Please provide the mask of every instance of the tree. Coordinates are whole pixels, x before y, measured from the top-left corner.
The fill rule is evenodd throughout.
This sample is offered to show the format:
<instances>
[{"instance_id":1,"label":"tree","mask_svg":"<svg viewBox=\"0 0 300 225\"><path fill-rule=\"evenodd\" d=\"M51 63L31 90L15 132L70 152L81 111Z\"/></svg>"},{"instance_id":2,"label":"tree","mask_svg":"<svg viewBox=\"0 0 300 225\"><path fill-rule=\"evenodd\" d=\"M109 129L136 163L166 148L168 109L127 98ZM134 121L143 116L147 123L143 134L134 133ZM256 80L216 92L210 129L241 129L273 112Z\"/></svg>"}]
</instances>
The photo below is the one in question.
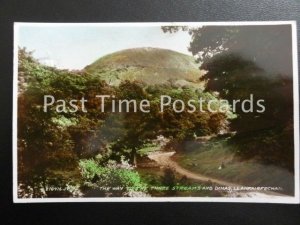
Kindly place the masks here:
<instances>
[{"instance_id":1,"label":"tree","mask_svg":"<svg viewBox=\"0 0 300 225\"><path fill-rule=\"evenodd\" d=\"M19 74L20 78L18 98L18 178L19 183L26 187L30 186L33 190L33 197L42 197L41 188L45 189L49 182L56 182L65 185L67 181L66 177L55 174L56 170L67 170L71 168L75 172L77 155L72 151L74 146L69 134L66 130L66 125L72 121L65 117L60 117L53 111L46 113L43 112L43 96L50 93L55 94L50 84L56 79L60 79L58 73L55 69L44 66L40 64L24 49L19 49Z\"/></svg>"},{"instance_id":2,"label":"tree","mask_svg":"<svg viewBox=\"0 0 300 225\"><path fill-rule=\"evenodd\" d=\"M243 25L241 26L213 26L191 27L166 26L161 28L165 32L176 32L180 30L188 31L191 36L191 41L189 49L194 56L196 56L198 61L204 63L209 59L220 53L237 54L246 60L251 61L257 64L257 66L271 73L280 73L289 76L292 74L292 65L291 54L292 50L291 25L269 25L247 26Z\"/></svg>"},{"instance_id":3,"label":"tree","mask_svg":"<svg viewBox=\"0 0 300 225\"><path fill-rule=\"evenodd\" d=\"M293 119L292 56L292 50L291 25L281 25L279 26L206 26L190 28L191 27L163 27L163 32L176 32L180 30L188 31L191 36L191 41L189 49L201 64L200 69L208 72L201 78L207 82L206 91L214 91L219 93L221 98L229 100L242 100L253 94L254 98L264 100L266 111L263 113L244 113L239 106L237 109L237 118L231 121L231 128L238 131L237 135L230 140L238 146L237 153L246 158L254 157L259 158L266 163L272 163L293 170L293 130L290 129Z\"/></svg>"}]
</instances>

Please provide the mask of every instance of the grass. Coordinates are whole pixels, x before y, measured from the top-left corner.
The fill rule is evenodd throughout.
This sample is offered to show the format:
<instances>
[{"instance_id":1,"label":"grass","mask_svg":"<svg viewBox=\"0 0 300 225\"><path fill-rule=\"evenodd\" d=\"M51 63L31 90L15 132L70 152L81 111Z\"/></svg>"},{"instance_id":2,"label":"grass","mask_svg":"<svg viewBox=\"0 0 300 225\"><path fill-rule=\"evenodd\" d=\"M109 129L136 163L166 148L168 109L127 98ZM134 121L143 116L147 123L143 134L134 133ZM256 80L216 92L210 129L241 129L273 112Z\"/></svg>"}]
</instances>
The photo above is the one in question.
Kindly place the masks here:
<instances>
[{"instance_id":1,"label":"grass","mask_svg":"<svg viewBox=\"0 0 300 225\"><path fill-rule=\"evenodd\" d=\"M157 151L161 150L160 149L160 146L146 146L148 147L144 147L138 150L138 154L141 156L145 156L149 154L150 153Z\"/></svg>"},{"instance_id":2,"label":"grass","mask_svg":"<svg viewBox=\"0 0 300 225\"><path fill-rule=\"evenodd\" d=\"M174 196L179 197L217 197L222 196L222 193L216 191L204 190L179 190L171 192L169 192L165 190L153 190L148 190L152 197L170 197ZM164 173L163 169L159 168L138 168L137 170L140 175L142 180L146 183L147 183L148 187L155 186L161 187L166 185L163 185L162 180ZM185 188L185 187L189 188L193 187L206 186L206 184L201 182L190 179L185 179L187 180L182 181L182 176L178 175L180 174L175 174L175 181L176 185L174 185L178 188Z\"/></svg>"},{"instance_id":3,"label":"grass","mask_svg":"<svg viewBox=\"0 0 300 225\"><path fill-rule=\"evenodd\" d=\"M192 150L176 154L174 158L181 166L193 172L230 182L250 186L263 186L282 187L284 193L293 195L293 183L294 175L285 169L271 165L262 164L254 160L249 160L245 161L235 157L232 150L233 146L229 145L226 140L212 140L204 145L198 147ZM223 162L225 168L219 169Z\"/></svg>"},{"instance_id":4,"label":"grass","mask_svg":"<svg viewBox=\"0 0 300 225\"><path fill-rule=\"evenodd\" d=\"M97 75L110 84L115 86L119 85L121 81L127 80L134 81L139 81L149 85L169 84L171 82L180 86L188 85L193 87L202 88L204 87L204 82L198 80L202 73L199 69L199 64L195 63L195 59L193 57L177 52L165 49L151 48L135 48L133 49L128 49L116 52L102 57L85 68L85 71L91 74L99 74Z\"/></svg>"}]
</instances>

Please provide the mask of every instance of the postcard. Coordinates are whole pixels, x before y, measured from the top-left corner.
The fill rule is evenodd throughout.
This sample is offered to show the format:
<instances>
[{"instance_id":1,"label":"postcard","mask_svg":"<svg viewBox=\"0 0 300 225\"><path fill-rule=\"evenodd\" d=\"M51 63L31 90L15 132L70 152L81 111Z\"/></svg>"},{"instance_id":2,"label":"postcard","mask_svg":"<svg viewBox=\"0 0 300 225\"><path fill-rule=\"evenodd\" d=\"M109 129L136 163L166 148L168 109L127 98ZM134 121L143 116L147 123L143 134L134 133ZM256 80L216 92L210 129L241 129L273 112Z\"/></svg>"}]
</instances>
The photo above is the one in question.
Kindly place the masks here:
<instances>
[{"instance_id":1,"label":"postcard","mask_svg":"<svg viewBox=\"0 0 300 225\"><path fill-rule=\"evenodd\" d=\"M299 109L296 23L292 21L271 21L267 22L203 22L167 23L14 23L14 91L13 120L13 194L15 203L54 202L250 202L273 203L299 203Z\"/></svg>"}]
</instances>

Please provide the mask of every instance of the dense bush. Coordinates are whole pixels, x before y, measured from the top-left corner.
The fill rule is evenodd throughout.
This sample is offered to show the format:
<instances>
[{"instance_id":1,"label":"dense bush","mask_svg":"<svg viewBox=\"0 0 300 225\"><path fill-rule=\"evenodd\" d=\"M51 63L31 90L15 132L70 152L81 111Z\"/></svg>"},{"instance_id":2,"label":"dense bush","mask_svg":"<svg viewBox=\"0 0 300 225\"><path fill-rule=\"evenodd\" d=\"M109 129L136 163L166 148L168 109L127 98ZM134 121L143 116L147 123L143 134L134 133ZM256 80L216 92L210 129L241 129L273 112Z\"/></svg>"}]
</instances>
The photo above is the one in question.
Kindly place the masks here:
<instances>
[{"instance_id":1,"label":"dense bush","mask_svg":"<svg viewBox=\"0 0 300 225\"><path fill-rule=\"evenodd\" d=\"M146 193L147 189L146 184L142 182L140 176L128 162L122 160L121 164L111 160L104 164L94 159L84 159L79 162L80 169L83 179L83 185L86 189L85 191L87 192L92 190L95 194L96 191L99 195L106 195L106 196L110 194L114 196L124 196L133 195L139 193Z\"/></svg>"}]
</instances>

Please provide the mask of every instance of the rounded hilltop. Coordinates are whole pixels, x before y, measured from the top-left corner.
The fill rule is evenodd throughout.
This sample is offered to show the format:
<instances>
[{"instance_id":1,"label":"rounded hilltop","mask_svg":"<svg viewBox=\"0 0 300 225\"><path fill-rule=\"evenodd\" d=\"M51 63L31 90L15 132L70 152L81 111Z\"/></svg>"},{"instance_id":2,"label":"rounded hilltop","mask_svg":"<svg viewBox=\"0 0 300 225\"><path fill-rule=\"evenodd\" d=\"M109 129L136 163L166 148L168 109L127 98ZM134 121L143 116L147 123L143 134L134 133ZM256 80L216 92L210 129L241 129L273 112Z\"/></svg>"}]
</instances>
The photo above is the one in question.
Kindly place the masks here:
<instances>
[{"instance_id":1,"label":"rounded hilltop","mask_svg":"<svg viewBox=\"0 0 300 225\"><path fill-rule=\"evenodd\" d=\"M112 85L118 85L122 80L138 81L150 85L156 85L169 84L179 86L186 86L203 87L203 83L199 79L203 74L199 69L199 64L196 63L194 58L191 56L167 49L153 48L146 47L144 48L135 48L122 50L102 57L97 60L83 69L87 72L101 77Z\"/></svg>"}]
</instances>

